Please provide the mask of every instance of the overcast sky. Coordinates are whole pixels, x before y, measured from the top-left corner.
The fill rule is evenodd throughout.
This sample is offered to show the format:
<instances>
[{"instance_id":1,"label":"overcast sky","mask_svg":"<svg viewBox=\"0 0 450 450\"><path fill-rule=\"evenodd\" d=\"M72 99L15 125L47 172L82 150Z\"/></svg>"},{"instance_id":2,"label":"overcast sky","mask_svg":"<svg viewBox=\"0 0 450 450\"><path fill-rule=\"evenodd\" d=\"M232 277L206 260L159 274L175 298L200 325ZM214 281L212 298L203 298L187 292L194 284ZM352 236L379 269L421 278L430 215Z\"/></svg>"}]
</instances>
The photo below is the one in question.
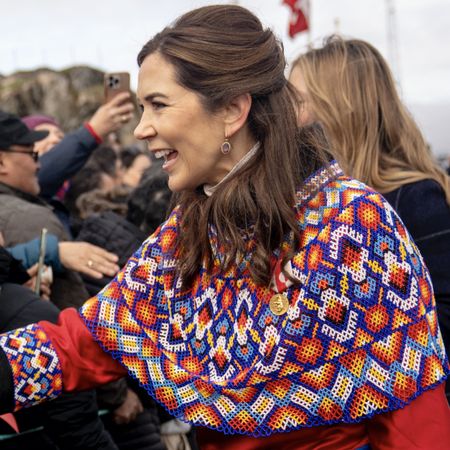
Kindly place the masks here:
<instances>
[{"instance_id":1,"label":"overcast sky","mask_svg":"<svg viewBox=\"0 0 450 450\"><path fill-rule=\"evenodd\" d=\"M231 3L227 1L175 0L0 0L2 23L0 46L0 74L7 75L17 70L28 70L44 66L58 69L77 64L85 64L109 71L131 71L134 88L137 78L136 55L141 47L149 38L182 13L190 9L212 3ZM400 81L403 97L408 105L427 104L450 104L450 0L392 0L396 10L398 62L397 77ZM365 39L374 44L389 60L391 53L388 46L387 11L387 0L311 0L311 40L318 46L324 37L338 30L342 35ZM237 3L254 11L261 19L265 25L271 27L284 42L289 61L306 49L308 37L304 32L293 40L287 36L289 9L279 0L242 0Z\"/></svg>"}]
</instances>

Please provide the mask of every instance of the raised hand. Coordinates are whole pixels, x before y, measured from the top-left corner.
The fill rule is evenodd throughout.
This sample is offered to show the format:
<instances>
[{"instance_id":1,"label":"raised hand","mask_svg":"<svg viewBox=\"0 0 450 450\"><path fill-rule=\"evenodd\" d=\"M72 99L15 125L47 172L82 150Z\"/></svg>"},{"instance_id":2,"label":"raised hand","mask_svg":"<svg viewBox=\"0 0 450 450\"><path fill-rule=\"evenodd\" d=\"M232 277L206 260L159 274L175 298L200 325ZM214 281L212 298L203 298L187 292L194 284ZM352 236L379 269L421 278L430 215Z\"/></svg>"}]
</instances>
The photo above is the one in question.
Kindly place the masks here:
<instances>
[{"instance_id":1,"label":"raised hand","mask_svg":"<svg viewBox=\"0 0 450 450\"><path fill-rule=\"evenodd\" d=\"M127 92L123 92L118 94L111 100L107 103L99 107L98 109L89 121L89 124L100 137L105 138L110 133L119 129L133 117L134 105L130 100L131 94Z\"/></svg>"}]
</instances>

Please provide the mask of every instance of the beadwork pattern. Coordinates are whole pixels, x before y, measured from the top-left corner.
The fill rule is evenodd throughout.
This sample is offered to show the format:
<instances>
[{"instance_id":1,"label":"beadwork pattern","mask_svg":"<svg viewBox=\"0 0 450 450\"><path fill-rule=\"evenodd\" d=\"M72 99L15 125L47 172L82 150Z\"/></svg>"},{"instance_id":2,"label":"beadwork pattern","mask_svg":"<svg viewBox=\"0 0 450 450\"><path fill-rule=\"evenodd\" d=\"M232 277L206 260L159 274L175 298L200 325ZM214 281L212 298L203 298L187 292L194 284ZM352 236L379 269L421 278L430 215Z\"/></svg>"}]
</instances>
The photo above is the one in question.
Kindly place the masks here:
<instances>
[{"instance_id":1,"label":"beadwork pattern","mask_svg":"<svg viewBox=\"0 0 450 450\"><path fill-rule=\"evenodd\" d=\"M297 214L302 244L288 266L297 283L288 282L278 269L275 290L255 286L244 263L238 264L227 273L201 271L190 291L184 293L174 271L177 259L176 240L181 210L175 209L166 223L143 244L112 283L84 305L80 313L91 331L102 347L120 361L151 395L174 415L187 421L229 433L263 436L277 432L340 422L356 422L376 414L401 408L423 392L441 382L447 375L449 369L438 325L431 282L418 250L397 215L382 197L361 183L343 176L335 163L329 170L323 169L309 179L298 194ZM278 316L270 312L269 301L273 294L281 291L289 299L288 313ZM212 229L211 242L216 257L220 258L221 248Z\"/></svg>"},{"instance_id":2,"label":"beadwork pattern","mask_svg":"<svg viewBox=\"0 0 450 450\"><path fill-rule=\"evenodd\" d=\"M52 345L44 331L36 323L28 326L0 335L0 346L8 358L14 379L14 389L15 411L27 406L33 405L60 395L62 391L62 375L58 357Z\"/></svg>"}]
</instances>

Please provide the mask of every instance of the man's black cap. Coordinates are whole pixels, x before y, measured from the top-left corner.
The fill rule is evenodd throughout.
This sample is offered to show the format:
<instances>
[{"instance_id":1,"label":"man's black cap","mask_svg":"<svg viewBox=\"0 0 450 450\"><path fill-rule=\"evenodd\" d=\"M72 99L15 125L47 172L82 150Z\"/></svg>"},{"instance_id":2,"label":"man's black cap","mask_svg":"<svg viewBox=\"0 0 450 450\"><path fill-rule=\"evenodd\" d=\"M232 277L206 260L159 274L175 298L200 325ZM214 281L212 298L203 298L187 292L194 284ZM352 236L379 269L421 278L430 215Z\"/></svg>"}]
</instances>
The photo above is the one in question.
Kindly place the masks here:
<instances>
[{"instance_id":1,"label":"man's black cap","mask_svg":"<svg viewBox=\"0 0 450 450\"><path fill-rule=\"evenodd\" d=\"M29 146L43 139L48 135L48 131L32 131L22 122L18 116L1 111L0 112L0 150L6 150L15 145Z\"/></svg>"}]
</instances>

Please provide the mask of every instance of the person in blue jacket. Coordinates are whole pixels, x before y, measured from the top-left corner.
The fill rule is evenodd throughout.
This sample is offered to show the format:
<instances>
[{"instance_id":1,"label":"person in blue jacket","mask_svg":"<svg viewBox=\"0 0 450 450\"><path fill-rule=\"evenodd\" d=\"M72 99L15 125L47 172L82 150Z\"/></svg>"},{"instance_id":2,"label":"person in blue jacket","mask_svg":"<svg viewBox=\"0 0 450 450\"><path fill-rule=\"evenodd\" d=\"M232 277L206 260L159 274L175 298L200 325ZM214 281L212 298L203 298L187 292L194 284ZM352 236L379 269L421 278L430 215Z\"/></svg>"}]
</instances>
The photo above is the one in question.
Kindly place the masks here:
<instances>
[{"instance_id":1,"label":"person in blue jacket","mask_svg":"<svg viewBox=\"0 0 450 450\"><path fill-rule=\"evenodd\" d=\"M106 138L110 133L118 130L132 118L134 107L130 100L130 93L120 93L109 102L99 107L90 120L82 125L79 129L66 135L54 118L43 115L31 115L23 117L22 121L32 130L48 132L48 136L36 144L35 150L39 153L40 159L39 184L41 188L40 196L47 200L52 198L62 186L64 182L79 171L93 152Z\"/></svg>"}]
</instances>

